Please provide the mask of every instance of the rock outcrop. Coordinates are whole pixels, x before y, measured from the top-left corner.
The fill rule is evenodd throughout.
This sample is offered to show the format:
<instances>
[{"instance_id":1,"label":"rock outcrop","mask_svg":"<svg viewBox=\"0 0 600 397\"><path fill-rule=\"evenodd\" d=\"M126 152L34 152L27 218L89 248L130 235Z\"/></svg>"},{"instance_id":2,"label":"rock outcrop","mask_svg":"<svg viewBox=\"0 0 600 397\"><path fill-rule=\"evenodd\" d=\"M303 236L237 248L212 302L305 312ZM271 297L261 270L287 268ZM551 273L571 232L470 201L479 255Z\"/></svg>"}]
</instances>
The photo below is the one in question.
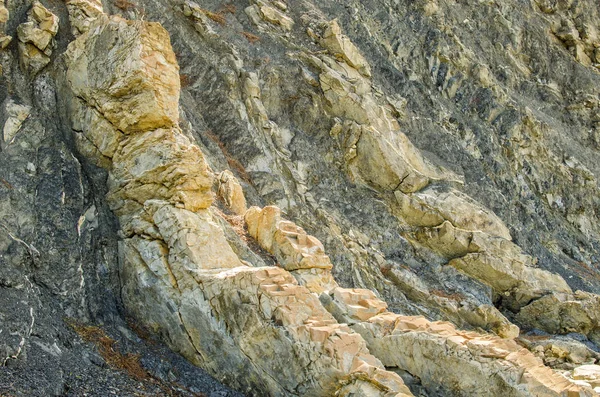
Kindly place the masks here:
<instances>
[{"instance_id":1,"label":"rock outcrop","mask_svg":"<svg viewBox=\"0 0 600 397\"><path fill-rule=\"evenodd\" d=\"M337 323L314 296L285 270L277 268L252 268L242 263L232 250L209 208L213 200L211 190L213 177L200 151L179 129L177 103L179 92L177 67L167 34L159 24L131 21L110 17L101 18L69 46L67 79L75 96L74 125L87 125L88 130L82 133L100 154L110 159L108 203L119 218L125 239L121 242L124 304L132 316L165 336L170 346L194 362L229 380L234 386L275 395L321 395L363 393L375 395L411 395L399 376L386 371L381 363L369 353L362 338L345 325ZM319 260L318 251L314 256L295 257L286 264L292 269L308 268ZM278 248L287 258L295 248L289 240L292 230L280 235ZM100 125L109 125L115 131L116 149L103 143L105 131ZM106 61L99 53L111 42L115 58L108 61L110 68L101 67ZM105 120L90 124L75 118L81 114ZM227 345L228 356L215 354L214 347ZM237 193L230 185L231 197ZM220 181L227 183L226 173Z\"/></svg>"},{"instance_id":2,"label":"rock outcrop","mask_svg":"<svg viewBox=\"0 0 600 397\"><path fill-rule=\"evenodd\" d=\"M600 332L599 207L600 94L598 4L591 1L469 2L393 0L198 2L68 0L64 3L0 1L0 366L0 394L37 395L157 393L190 395L210 391L197 386L201 367L223 383L247 395L370 396L591 396L599 394ZM158 337L172 352L151 353ZM95 348L74 336L73 331L97 343ZM175 351L197 368L178 364Z\"/></svg>"}]
</instances>

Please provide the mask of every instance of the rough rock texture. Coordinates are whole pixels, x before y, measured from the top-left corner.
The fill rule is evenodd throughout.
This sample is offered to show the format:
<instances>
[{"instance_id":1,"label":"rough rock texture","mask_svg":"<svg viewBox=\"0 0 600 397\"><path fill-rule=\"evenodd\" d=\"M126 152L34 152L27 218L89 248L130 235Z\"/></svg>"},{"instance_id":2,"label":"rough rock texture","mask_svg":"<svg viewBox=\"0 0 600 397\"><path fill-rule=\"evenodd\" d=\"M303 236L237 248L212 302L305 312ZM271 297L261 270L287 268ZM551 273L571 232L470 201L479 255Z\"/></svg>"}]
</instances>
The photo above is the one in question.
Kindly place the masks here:
<instances>
[{"instance_id":1,"label":"rough rock texture","mask_svg":"<svg viewBox=\"0 0 600 397\"><path fill-rule=\"evenodd\" d=\"M457 395L592 395L597 392L599 260L600 42L600 9L596 1L466 2L446 1L299 1L260 0L223 2L166 0L34 2L18 0L0 3L0 330L0 394L25 395L138 394L143 387L95 348L74 338L71 319L105 327L125 352L135 352L136 339L127 324L143 325L170 347L223 382L249 395L411 395ZM169 365L147 345L139 346L149 392L185 394L223 390L210 381L195 382L194 371L169 355Z\"/></svg>"},{"instance_id":2,"label":"rough rock texture","mask_svg":"<svg viewBox=\"0 0 600 397\"><path fill-rule=\"evenodd\" d=\"M54 45L53 38L57 33L59 26L59 18L47 9L39 2L35 1L28 13L28 20L17 27L17 34L19 41L19 51L22 65L30 74L36 74L50 62L50 57L52 53Z\"/></svg>"}]
</instances>

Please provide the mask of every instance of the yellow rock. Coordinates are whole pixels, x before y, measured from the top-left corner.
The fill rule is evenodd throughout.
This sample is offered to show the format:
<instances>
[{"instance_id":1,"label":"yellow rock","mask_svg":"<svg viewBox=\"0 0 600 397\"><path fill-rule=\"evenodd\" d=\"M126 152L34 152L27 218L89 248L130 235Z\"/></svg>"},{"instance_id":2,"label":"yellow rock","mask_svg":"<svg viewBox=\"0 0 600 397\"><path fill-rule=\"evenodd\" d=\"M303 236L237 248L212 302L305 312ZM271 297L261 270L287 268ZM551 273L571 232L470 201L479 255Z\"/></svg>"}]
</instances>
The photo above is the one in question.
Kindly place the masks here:
<instances>
[{"instance_id":1,"label":"yellow rock","mask_svg":"<svg viewBox=\"0 0 600 397\"><path fill-rule=\"evenodd\" d=\"M334 55L340 57L346 61L349 65L358 70L365 76L370 77L371 73L370 66L368 63L350 39L341 33L341 29L336 19L328 23L329 24L321 40L321 44L326 48Z\"/></svg>"},{"instance_id":2,"label":"yellow rock","mask_svg":"<svg viewBox=\"0 0 600 397\"><path fill-rule=\"evenodd\" d=\"M218 195L224 200L226 205L237 215L243 215L247 212L246 200L244 196L243 190L239 182L230 170L225 170L218 177L219 182Z\"/></svg>"},{"instance_id":3,"label":"yellow rock","mask_svg":"<svg viewBox=\"0 0 600 397\"><path fill-rule=\"evenodd\" d=\"M178 109L180 82L175 56L170 47L168 34L159 23L144 23L137 21L126 21L113 16L107 23L98 26L91 39L74 40L68 47L69 68L67 74L70 85L76 95L82 98L91 106L95 107L107 120L124 133L144 132L161 128L170 128L177 125L179 116ZM106 46L111 46L112 51L106 52ZM107 53L113 58L107 59Z\"/></svg>"}]
</instances>

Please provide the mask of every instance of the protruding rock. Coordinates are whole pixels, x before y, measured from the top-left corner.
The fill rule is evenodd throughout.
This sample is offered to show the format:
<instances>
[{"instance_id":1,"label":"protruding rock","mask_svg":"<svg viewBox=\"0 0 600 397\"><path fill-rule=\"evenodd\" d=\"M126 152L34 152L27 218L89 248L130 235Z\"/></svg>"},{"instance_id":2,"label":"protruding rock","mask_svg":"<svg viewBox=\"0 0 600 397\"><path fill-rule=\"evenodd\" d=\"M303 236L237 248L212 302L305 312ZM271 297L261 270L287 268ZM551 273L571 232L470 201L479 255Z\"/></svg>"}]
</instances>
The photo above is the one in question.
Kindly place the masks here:
<instances>
[{"instance_id":1,"label":"protruding rock","mask_svg":"<svg viewBox=\"0 0 600 397\"><path fill-rule=\"evenodd\" d=\"M6 23L9 19L10 14L9 13L8 9L5 7L4 2L3 0L1 4L0 2L0 23Z\"/></svg>"},{"instance_id":2,"label":"protruding rock","mask_svg":"<svg viewBox=\"0 0 600 397\"><path fill-rule=\"evenodd\" d=\"M572 378L576 380L582 380L588 383L593 387L600 387L600 365L584 365L578 367L574 369L573 373Z\"/></svg>"},{"instance_id":3,"label":"protruding rock","mask_svg":"<svg viewBox=\"0 0 600 397\"><path fill-rule=\"evenodd\" d=\"M0 33L0 49L4 49L9 45L12 40L12 36L5 35L1 35Z\"/></svg>"},{"instance_id":4,"label":"protruding rock","mask_svg":"<svg viewBox=\"0 0 600 397\"><path fill-rule=\"evenodd\" d=\"M161 129L127 136L121 143L113 158L113 171L110 179L112 200L129 200L143 204L146 200L157 199L167 200L176 205L191 211L208 208L212 203L213 198L211 190L212 184L212 175L199 148L190 142L188 138L177 128L171 129ZM122 213L118 208L114 207L117 213Z\"/></svg>"},{"instance_id":5,"label":"protruding rock","mask_svg":"<svg viewBox=\"0 0 600 397\"><path fill-rule=\"evenodd\" d=\"M502 237L507 240L511 240L510 232L503 222L493 212L484 208L469 197L462 193L453 189L442 189L438 187L431 187L410 196L397 191L395 194L400 206L401 215L409 224L417 226L438 226L446 219L456 227L467 230L484 232L492 236Z\"/></svg>"},{"instance_id":6,"label":"protruding rock","mask_svg":"<svg viewBox=\"0 0 600 397\"><path fill-rule=\"evenodd\" d=\"M76 95L84 99L89 105L94 107L110 122L118 129L125 133L141 132L163 128L170 128L177 125L179 116L178 106L180 85L179 70L174 54L170 49L169 35L159 23L142 23L138 21L127 21L113 16L107 23L100 25L88 40L76 40L70 44L67 53L70 65L67 75L70 84ZM112 48L109 53L106 48Z\"/></svg>"},{"instance_id":7,"label":"protruding rock","mask_svg":"<svg viewBox=\"0 0 600 397\"><path fill-rule=\"evenodd\" d=\"M321 44L330 51L333 55L341 58L351 66L356 69L362 74L367 77L371 77L371 72L369 64L349 38L342 34L341 29L336 19L328 23L329 24L325 31L321 40Z\"/></svg>"},{"instance_id":8,"label":"protruding rock","mask_svg":"<svg viewBox=\"0 0 600 397\"><path fill-rule=\"evenodd\" d=\"M4 142L9 144L12 143L16 135L20 129L23 123L29 116L31 109L29 106L17 104L14 102L9 100L5 106L5 111L8 116L3 128L3 136Z\"/></svg>"},{"instance_id":9,"label":"protruding rock","mask_svg":"<svg viewBox=\"0 0 600 397\"><path fill-rule=\"evenodd\" d=\"M575 396L592 396L590 387L575 385L543 365L542 361L513 341L475 333L456 330L449 322L430 322L422 317L401 316L387 312L373 317L366 321L354 324L352 328L359 332L366 340L369 348L386 366L401 368L420 378L422 383L430 388L443 390L450 395L463 396L480 396L483 389L491 396ZM459 372L448 368L460 368Z\"/></svg>"},{"instance_id":10,"label":"protruding rock","mask_svg":"<svg viewBox=\"0 0 600 397\"><path fill-rule=\"evenodd\" d=\"M268 1L258 0L254 0L254 4L246 8L245 12L255 24L260 24L260 19L261 19L271 24L279 26L286 31L290 31L293 27L295 21L286 15L283 10L278 9L276 5L271 6Z\"/></svg>"},{"instance_id":11,"label":"protruding rock","mask_svg":"<svg viewBox=\"0 0 600 397\"><path fill-rule=\"evenodd\" d=\"M332 265L327 255L325 255L323 246L319 240L309 235L300 227L281 218L281 210L276 207L270 206L263 209L256 207L250 208L245 215L245 219L250 236L256 239L263 248L275 255L281 266L290 271L302 269L331 269Z\"/></svg>"},{"instance_id":12,"label":"protruding rock","mask_svg":"<svg viewBox=\"0 0 600 397\"><path fill-rule=\"evenodd\" d=\"M553 293L536 300L527 306L521 309L517 318L525 327L541 329L547 332L555 334L580 333L586 335L595 343L600 344L600 296L582 291L578 291L573 294L563 293Z\"/></svg>"},{"instance_id":13,"label":"protruding rock","mask_svg":"<svg viewBox=\"0 0 600 397\"><path fill-rule=\"evenodd\" d=\"M69 18L73 35L76 37L88 31L94 22L99 18L105 16L103 11L102 2L99 0L69 0L66 2L69 13Z\"/></svg>"},{"instance_id":14,"label":"protruding rock","mask_svg":"<svg viewBox=\"0 0 600 397\"><path fill-rule=\"evenodd\" d=\"M237 215L243 215L247 212L246 200L241 185L231 171L225 170L218 177L219 182L218 195L224 200L226 205Z\"/></svg>"},{"instance_id":15,"label":"protruding rock","mask_svg":"<svg viewBox=\"0 0 600 397\"><path fill-rule=\"evenodd\" d=\"M22 63L26 70L32 74L36 74L50 62L50 57L52 53L54 45L54 37L58 31L59 25L59 18L48 10L40 3L40 2L35 1L28 13L28 21L18 26L17 33L19 40L19 50Z\"/></svg>"}]
</instances>

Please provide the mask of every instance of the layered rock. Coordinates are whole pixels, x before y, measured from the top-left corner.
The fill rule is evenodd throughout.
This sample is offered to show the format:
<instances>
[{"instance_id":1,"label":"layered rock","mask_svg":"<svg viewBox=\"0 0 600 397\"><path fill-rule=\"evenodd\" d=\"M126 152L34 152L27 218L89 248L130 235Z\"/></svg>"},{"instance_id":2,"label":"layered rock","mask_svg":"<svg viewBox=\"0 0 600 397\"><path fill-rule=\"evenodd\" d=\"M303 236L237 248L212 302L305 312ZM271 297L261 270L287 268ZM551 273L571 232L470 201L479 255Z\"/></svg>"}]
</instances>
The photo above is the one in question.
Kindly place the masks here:
<instances>
[{"instance_id":1,"label":"layered rock","mask_svg":"<svg viewBox=\"0 0 600 397\"><path fill-rule=\"evenodd\" d=\"M579 387L545 366L544 362L514 341L467 331L460 331L449 322L431 322L423 317L403 316L387 311L387 304L369 290L340 288L335 282L324 278L320 286L313 277L308 279L294 272L304 260L305 268L316 268L328 274L331 268L329 259L324 254L320 242L292 223L281 219L280 210L275 207L266 207L261 210L254 207L247 211L246 220L249 234L258 240L260 245L276 256L279 262L288 267L301 284L317 294L324 307L341 323L348 324L365 338L369 350L388 367L395 367L419 377L426 387L443 390L450 395L480 395L483 388L492 395L537 396L592 395L591 388L585 386ZM506 327L507 336L514 337L519 332ZM451 371L450 367L460 367L462 371ZM296 233L288 233L291 228Z\"/></svg>"},{"instance_id":2,"label":"layered rock","mask_svg":"<svg viewBox=\"0 0 600 397\"><path fill-rule=\"evenodd\" d=\"M101 18L69 46L67 78L74 94L73 126L82 126L83 152L91 145L103 158L109 171L109 203L120 220L124 239L121 244L124 303L128 311L143 323L164 335L169 345L195 363L208 369L238 387L275 395L321 395L363 393L370 395L411 395L399 376L385 370L382 364L369 353L361 337L346 326L337 323L314 296L285 270L277 268L252 268L242 263L232 250L211 212L213 176L197 146L191 143L178 127L178 108L179 83L176 64L166 31L157 23L135 22L111 17ZM278 248L288 254L294 245L285 244L293 231L287 230ZM104 50L109 42L113 47L110 68L105 68ZM110 126L107 142L103 126ZM96 122L86 123L88 117Z\"/></svg>"},{"instance_id":3,"label":"layered rock","mask_svg":"<svg viewBox=\"0 0 600 397\"><path fill-rule=\"evenodd\" d=\"M287 7L283 1L273 1L253 0L251 5L245 9L245 13L247 14L251 21L255 23L259 27L265 23L279 27L285 31L290 31L294 25L294 20L285 14Z\"/></svg>"},{"instance_id":4,"label":"layered rock","mask_svg":"<svg viewBox=\"0 0 600 397\"><path fill-rule=\"evenodd\" d=\"M247 210L247 206L242 187L237 179L229 170L225 170L219 175L218 180L219 184L218 191L219 196L224 200L226 205L231 209L233 213L240 216L245 214Z\"/></svg>"},{"instance_id":5,"label":"layered rock","mask_svg":"<svg viewBox=\"0 0 600 397\"><path fill-rule=\"evenodd\" d=\"M560 334L577 333L585 335L596 344L600 343L600 296L588 293L582 291L578 291L573 294L559 293L550 294L538 299L521 309L518 315L519 322L526 328L543 330L549 333L556 334Z\"/></svg>"}]
</instances>

